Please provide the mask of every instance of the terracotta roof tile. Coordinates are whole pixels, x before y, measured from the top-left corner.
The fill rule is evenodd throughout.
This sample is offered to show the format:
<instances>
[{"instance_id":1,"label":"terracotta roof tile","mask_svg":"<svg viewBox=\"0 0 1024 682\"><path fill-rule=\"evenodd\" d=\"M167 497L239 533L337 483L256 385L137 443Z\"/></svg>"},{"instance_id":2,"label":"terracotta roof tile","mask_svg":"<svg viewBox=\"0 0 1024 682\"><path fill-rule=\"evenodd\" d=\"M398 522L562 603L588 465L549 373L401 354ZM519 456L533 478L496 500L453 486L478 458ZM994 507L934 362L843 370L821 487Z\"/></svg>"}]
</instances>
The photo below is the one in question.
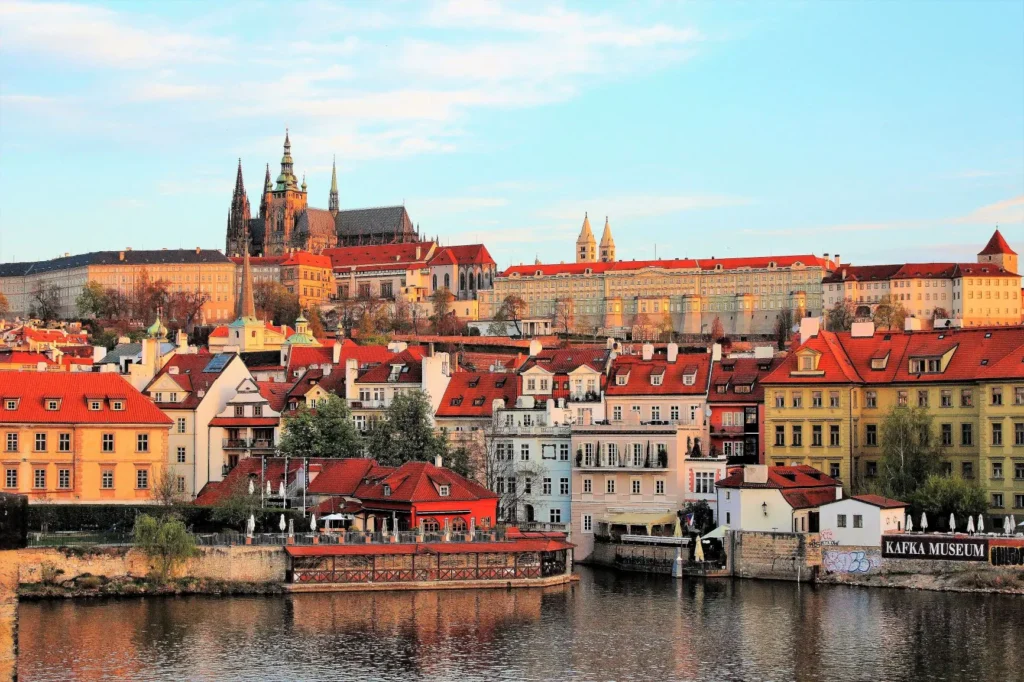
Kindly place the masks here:
<instances>
[{"instance_id":1,"label":"terracotta roof tile","mask_svg":"<svg viewBox=\"0 0 1024 682\"><path fill-rule=\"evenodd\" d=\"M518 379L515 375L506 373L481 373L457 372L452 375L436 413L436 417L472 417L483 418L491 416L494 399L503 399L506 406L513 406L519 393Z\"/></svg>"},{"instance_id":2,"label":"terracotta roof tile","mask_svg":"<svg viewBox=\"0 0 1024 682\"><path fill-rule=\"evenodd\" d=\"M128 424L169 425L172 421L121 376L113 373L71 372L2 372L0 376L0 398L18 398L18 409L7 410L5 405L0 405L0 423L77 424ZM47 397L61 399L58 410L47 410L44 401ZM100 410L90 410L86 398L102 398ZM110 398L124 401L124 410L113 410Z\"/></svg>"}]
</instances>

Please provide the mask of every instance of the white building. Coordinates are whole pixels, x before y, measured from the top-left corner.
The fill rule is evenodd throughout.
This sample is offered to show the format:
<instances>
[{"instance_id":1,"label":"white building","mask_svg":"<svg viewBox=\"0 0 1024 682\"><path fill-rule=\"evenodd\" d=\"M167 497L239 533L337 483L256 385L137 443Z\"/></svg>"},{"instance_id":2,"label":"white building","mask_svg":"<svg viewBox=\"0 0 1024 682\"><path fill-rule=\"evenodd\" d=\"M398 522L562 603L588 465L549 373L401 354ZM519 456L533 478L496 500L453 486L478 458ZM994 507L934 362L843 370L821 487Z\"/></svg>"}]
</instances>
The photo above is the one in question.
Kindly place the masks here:
<instances>
[{"instance_id":1,"label":"white building","mask_svg":"<svg viewBox=\"0 0 1024 682\"><path fill-rule=\"evenodd\" d=\"M235 395L228 400L224 407L210 422L209 437L210 480L220 480L242 459L254 456L273 456L280 441L281 421L281 408L285 396L272 392L273 384L258 384L253 378L246 378L237 386Z\"/></svg>"},{"instance_id":2,"label":"white building","mask_svg":"<svg viewBox=\"0 0 1024 682\"><path fill-rule=\"evenodd\" d=\"M820 529L824 542L827 532L830 540L841 546L880 547L883 533L902 532L906 516L906 503L876 495L859 495L822 505L819 509L820 515Z\"/></svg>"},{"instance_id":3,"label":"white building","mask_svg":"<svg viewBox=\"0 0 1024 682\"><path fill-rule=\"evenodd\" d=\"M807 465L772 467L764 465L746 465L718 482L716 492L720 524L728 525L732 530L774 532L817 532L819 528L819 506L842 497L842 486L840 482Z\"/></svg>"}]
</instances>

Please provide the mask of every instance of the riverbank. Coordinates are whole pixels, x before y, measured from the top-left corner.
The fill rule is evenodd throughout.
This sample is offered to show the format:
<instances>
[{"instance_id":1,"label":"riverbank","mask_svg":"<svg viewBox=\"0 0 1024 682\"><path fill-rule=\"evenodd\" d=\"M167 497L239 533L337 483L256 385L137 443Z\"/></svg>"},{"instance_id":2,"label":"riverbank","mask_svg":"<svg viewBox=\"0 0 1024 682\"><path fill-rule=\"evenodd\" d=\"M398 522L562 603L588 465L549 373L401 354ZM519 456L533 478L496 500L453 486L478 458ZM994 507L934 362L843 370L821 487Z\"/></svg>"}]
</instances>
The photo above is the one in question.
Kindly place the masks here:
<instances>
[{"instance_id":1,"label":"riverbank","mask_svg":"<svg viewBox=\"0 0 1024 682\"><path fill-rule=\"evenodd\" d=\"M828 574L819 575L817 583L821 584L844 585L879 588L888 588L950 592L984 593L1018 595L1024 595L1024 572L1018 570L1006 569L1000 570L988 568L982 570L961 570L945 573L920 574L916 573L893 573L872 575Z\"/></svg>"},{"instance_id":2,"label":"riverbank","mask_svg":"<svg viewBox=\"0 0 1024 682\"><path fill-rule=\"evenodd\" d=\"M156 596L206 595L211 596L260 595L280 594L284 591L281 582L231 581L191 577L173 578L166 581L161 581L147 577L117 576L112 578L88 574L84 574L67 581L56 583L25 583L18 587L18 598L22 600Z\"/></svg>"}]
</instances>

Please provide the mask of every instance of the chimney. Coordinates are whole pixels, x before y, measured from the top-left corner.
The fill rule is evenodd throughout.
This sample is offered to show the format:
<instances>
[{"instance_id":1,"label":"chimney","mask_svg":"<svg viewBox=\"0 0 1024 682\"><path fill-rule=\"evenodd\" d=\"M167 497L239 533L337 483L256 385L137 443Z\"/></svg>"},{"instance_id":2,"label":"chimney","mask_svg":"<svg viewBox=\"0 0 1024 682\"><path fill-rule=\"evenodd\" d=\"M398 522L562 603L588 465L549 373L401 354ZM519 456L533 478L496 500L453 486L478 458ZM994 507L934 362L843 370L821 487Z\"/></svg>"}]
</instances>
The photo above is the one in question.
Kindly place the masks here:
<instances>
[{"instance_id":1,"label":"chimney","mask_svg":"<svg viewBox=\"0 0 1024 682\"><path fill-rule=\"evenodd\" d=\"M800 319L800 344L803 345L809 339L818 335L820 327L820 319L815 317L805 317Z\"/></svg>"},{"instance_id":2,"label":"chimney","mask_svg":"<svg viewBox=\"0 0 1024 682\"><path fill-rule=\"evenodd\" d=\"M183 353L187 351L188 347L188 337L184 330L179 329L177 333L176 343L178 352Z\"/></svg>"},{"instance_id":3,"label":"chimney","mask_svg":"<svg viewBox=\"0 0 1024 682\"><path fill-rule=\"evenodd\" d=\"M332 371L333 366L329 364L325 364L322 368L322 373L323 377L329 377Z\"/></svg>"},{"instance_id":4,"label":"chimney","mask_svg":"<svg viewBox=\"0 0 1024 682\"><path fill-rule=\"evenodd\" d=\"M678 344L674 343L667 343L667 361L670 363L675 363L677 359L678 353Z\"/></svg>"},{"instance_id":5,"label":"chimney","mask_svg":"<svg viewBox=\"0 0 1024 682\"><path fill-rule=\"evenodd\" d=\"M922 327L922 322L920 318L912 317L906 317L905 320L905 331L910 332L917 331L921 331Z\"/></svg>"},{"instance_id":6,"label":"chimney","mask_svg":"<svg viewBox=\"0 0 1024 682\"><path fill-rule=\"evenodd\" d=\"M198 245L195 249L195 253L198 254L202 253L201 252L201 249Z\"/></svg>"},{"instance_id":7,"label":"chimney","mask_svg":"<svg viewBox=\"0 0 1024 682\"><path fill-rule=\"evenodd\" d=\"M722 356L722 345L719 343L714 343L711 348L712 362L721 362Z\"/></svg>"},{"instance_id":8,"label":"chimney","mask_svg":"<svg viewBox=\"0 0 1024 682\"><path fill-rule=\"evenodd\" d=\"M774 348L771 346L758 346L754 348L754 355L755 359L770 359L774 357Z\"/></svg>"},{"instance_id":9,"label":"chimney","mask_svg":"<svg viewBox=\"0 0 1024 682\"><path fill-rule=\"evenodd\" d=\"M355 358L347 358L345 366L345 397L349 400L355 400L358 395L358 391L356 385L356 380L358 376L358 360Z\"/></svg>"},{"instance_id":10,"label":"chimney","mask_svg":"<svg viewBox=\"0 0 1024 682\"><path fill-rule=\"evenodd\" d=\"M642 346L642 361L651 361L653 358L654 348L652 344L648 343L644 343Z\"/></svg>"},{"instance_id":11,"label":"chimney","mask_svg":"<svg viewBox=\"0 0 1024 682\"><path fill-rule=\"evenodd\" d=\"M420 260L421 258L421 248L418 244L415 251L415 256L416 260Z\"/></svg>"},{"instance_id":12,"label":"chimney","mask_svg":"<svg viewBox=\"0 0 1024 682\"><path fill-rule=\"evenodd\" d=\"M839 253L835 253L833 260L835 264L838 268L841 262Z\"/></svg>"},{"instance_id":13,"label":"chimney","mask_svg":"<svg viewBox=\"0 0 1024 682\"><path fill-rule=\"evenodd\" d=\"M540 341L535 339L531 339L529 346L529 357L535 357L544 349Z\"/></svg>"},{"instance_id":14,"label":"chimney","mask_svg":"<svg viewBox=\"0 0 1024 682\"><path fill-rule=\"evenodd\" d=\"M868 338L873 336L875 331L874 324L872 321L866 321L864 322L854 322L851 326L851 338Z\"/></svg>"},{"instance_id":15,"label":"chimney","mask_svg":"<svg viewBox=\"0 0 1024 682\"><path fill-rule=\"evenodd\" d=\"M768 465L758 464L756 465L743 465L743 477L744 483L767 483L768 479Z\"/></svg>"},{"instance_id":16,"label":"chimney","mask_svg":"<svg viewBox=\"0 0 1024 682\"><path fill-rule=\"evenodd\" d=\"M119 254L119 261L124 261L125 259L125 253L124 251L120 251Z\"/></svg>"},{"instance_id":17,"label":"chimney","mask_svg":"<svg viewBox=\"0 0 1024 682\"><path fill-rule=\"evenodd\" d=\"M434 459L434 466L440 468L444 467L443 466L443 459L441 455L436 455Z\"/></svg>"},{"instance_id":18,"label":"chimney","mask_svg":"<svg viewBox=\"0 0 1024 682\"><path fill-rule=\"evenodd\" d=\"M342 342L336 341L335 342L332 348L332 364L340 364L340 355L342 346Z\"/></svg>"}]
</instances>

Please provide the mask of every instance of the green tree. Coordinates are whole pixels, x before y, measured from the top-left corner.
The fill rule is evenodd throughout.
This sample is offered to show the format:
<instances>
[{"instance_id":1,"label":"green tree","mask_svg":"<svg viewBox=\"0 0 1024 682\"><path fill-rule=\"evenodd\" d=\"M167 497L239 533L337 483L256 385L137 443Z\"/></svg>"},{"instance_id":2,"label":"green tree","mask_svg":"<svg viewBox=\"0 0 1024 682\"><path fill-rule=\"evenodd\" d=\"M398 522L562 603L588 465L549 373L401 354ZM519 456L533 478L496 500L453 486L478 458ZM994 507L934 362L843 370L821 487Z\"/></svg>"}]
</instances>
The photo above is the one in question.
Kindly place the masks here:
<instances>
[{"instance_id":1,"label":"green tree","mask_svg":"<svg viewBox=\"0 0 1024 682\"><path fill-rule=\"evenodd\" d=\"M260 514L261 500L260 492L257 485L253 493L249 494L249 477L238 477L232 481L226 495L222 496L213 506L211 515L214 520L239 529L243 531L251 514L258 518Z\"/></svg>"},{"instance_id":2,"label":"green tree","mask_svg":"<svg viewBox=\"0 0 1024 682\"><path fill-rule=\"evenodd\" d=\"M165 581L177 566L197 553L193 536L188 532L181 520L173 517L157 518L142 513L136 520L134 530L134 546L146 554L155 564L157 573L161 581Z\"/></svg>"},{"instance_id":3,"label":"green tree","mask_svg":"<svg viewBox=\"0 0 1024 682\"><path fill-rule=\"evenodd\" d=\"M306 314L308 324L309 332L314 338L321 339L325 338L326 334L323 320L320 311L319 306L314 305L309 308Z\"/></svg>"},{"instance_id":4,"label":"green tree","mask_svg":"<svg viewBox=\"0 0 1024 682\"><path fill-rule=\"evenodd\" d=\"M872 318L877 329L902 329L907 315L907 311L900 302L892 299L889 295L883 297L876 307L874 312Z\"/></svg>"},{"instance_id":5,"label":"green tree","mask_svg":"<svg viewBox=\"0 0 1024 682\"><path fill-rule=\"evenodd\" d=\"M383 465L396 466L412 461L422 461L433 462L437 455L448 460L449 455L447 438L434 430L431 420L431 406L426 393L416 390L397 394L386 410L383 419L379 420L370 433L367 444L370 455ZM452 463L453 470L456 464L463 467L461 474L467 474L468 456L465 464Z\"/></svg>"},{"instance_id":6,"label":"green tree","mask_svg":"<svg viewBox=\"0 0 1024 682\"><path fill-rule=\"evenodd\" d=\"M716 525L714 521L714 513L707 501L699 500L699 501L686 503L683 508L683 514L684 518L688 514L693 514L692 526L698 534L703 535L714 529Z\"/></svg>"},{"instance_id":7,"label":"green tree","mask_svg":"<svg viewBox=\"0 0 1024 682\"><path fill-rule=\"evenodd\" d=\"M962 530L966 524L967 517L984 513L989 505L984 489L972 482L967 481L958 476L946 476L931 474L909 500L915 513L925 512L928 516L932 528L948 527L948 520L951 512L958 521L958 525Z\"/></svg>"},{"instance_id":8,"label":"green tree","mask_svg":"<svg viewBox=\"0 0 1024 682\"><path fill-rule=\"evenodd\" d=\"M833 332L848 331L850 330L855 319L855 310L854 303L848 299L843 299L836 302L826 313L826 329Z\"/></svg>"},{"instance_id":9,"label":"green tree","mask_svg":"<svg viewBox=\"0 0 1024 682\"><path fill-rule=\"evenodd\" d=\"M938 473L941 467L941 458L933 436L932 416L925 409L894 406L888 412L881 423L879 441L882 457L880 469L880 492L888 497L907 502L920 485L931 475Z\"/></svg>"},{"instance_id":10,"label":"green tree","mask_svg":"<svg viewBox=\"0 0 1024 682\"><path fill-rule=\"evenodd\" d=\"M109 307L109 302L106 289L98 282L94 281L89 281L83 288L81 293L76 299L76 306L81 317L104 317Z\"/></svg>"},{"instance_id":11,"label":"green tree","mask_svg":"<svg viewBox=\"0 0 1024 682\"><path fill-rule=\"evenodd\" d=\"M792 333L794 321L793 311L789 308L785 308L778 313L775 324L774 330L774 334L778 349L783 350Z\"/></svg>"},{"instance_id":12,"label":"green tree","mask_svg":"<svg viewBox=\"0 0 1024 682\"><path fill-rule=\"evenodd\" d=\"M304 406L300 408L293 417L286 418L279 447L280 455L296 458L311 457L343 458L362 456L362 441L354 425L347 403L343 399L331 394L316 409L315 413Z\"/></svg>"}]
</instances>

